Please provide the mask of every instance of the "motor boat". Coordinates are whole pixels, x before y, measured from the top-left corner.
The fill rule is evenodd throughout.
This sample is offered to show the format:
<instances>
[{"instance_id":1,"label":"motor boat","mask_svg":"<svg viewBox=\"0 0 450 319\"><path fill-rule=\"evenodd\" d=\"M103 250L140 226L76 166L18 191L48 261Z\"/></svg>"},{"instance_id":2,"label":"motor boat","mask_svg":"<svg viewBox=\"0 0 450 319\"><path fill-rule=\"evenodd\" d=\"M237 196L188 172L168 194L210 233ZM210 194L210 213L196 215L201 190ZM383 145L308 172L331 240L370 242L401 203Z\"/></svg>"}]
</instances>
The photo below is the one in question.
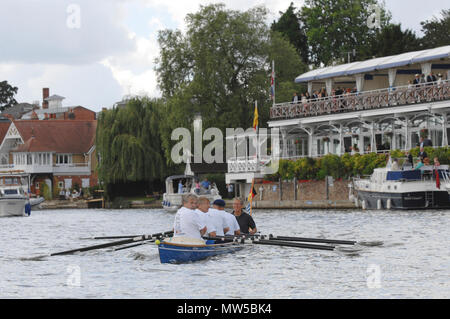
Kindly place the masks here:
<instances>
[{"instance_id":1,"label":"motor boat","mask_svg":"<svg viewBox=\"0 0 450 319\"><path fill-rule=\"evenodd\" d=\"M419 169L415 169L410 166L397 170L393 170L390 165L384 168L377 168L369 178L354 178L355 190L358 196L355 200L356 205L365 209L429 209L450 208L450 190L449 169L449 165L431 166L423 166Z\"/></svg>"},{"instance_id":2,"label":"motor boat","mask_svg":"<svg viewBox=\"0 0 450 319\"><path fill-rule=\"evenodd\" d=\"M26 193L23 188L25 176L20 174L0 174L0 217L25 216L29 216L31 213L31 207L28 195Z\"/></svg>"},{"instance_id":3,"label":"motor boat","mask_svg":"<svg viewBox=\"0 0 450 319\"><path fill-rule=\"evenodd\" d=\"M222 198L219 193L219 191L215 183L211 183L207 189L203 187L197 188L196 187L197 178L192 175L175 175L167 178L165 182L166 186L166 191L163 195L163 199L162 204L163 208L168 211L175 211L179 209L182 205L182 196L188 194L194 194L199 196L203 196L207 198L212 202L217 199L221 199Z\"/></svg>"}]
</instances>

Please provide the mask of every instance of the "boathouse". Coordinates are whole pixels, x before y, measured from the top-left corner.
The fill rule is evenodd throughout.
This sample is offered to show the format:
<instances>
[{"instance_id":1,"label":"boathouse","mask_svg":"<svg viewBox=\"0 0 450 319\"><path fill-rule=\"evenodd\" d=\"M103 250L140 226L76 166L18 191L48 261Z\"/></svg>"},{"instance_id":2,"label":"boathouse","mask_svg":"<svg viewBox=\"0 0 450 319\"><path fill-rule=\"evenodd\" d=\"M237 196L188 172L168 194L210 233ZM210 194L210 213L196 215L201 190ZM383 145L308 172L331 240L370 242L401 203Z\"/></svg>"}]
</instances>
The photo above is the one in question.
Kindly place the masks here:
<instances>
[{"instance_id":1,"label":"boathouse","mask_svg":"<svg viewBox=\"0 0 450 319\"><path fill-rule=\"evenodd\" d=\"M278 103L271 106L268 127L278 129L280 133L280 159L295 159L303 157L319 157L329 154L342 155L347 152L355 153L388 152L395 149L408 150L417 146L421 136L431 140L433 147L449 146L450 124L450 45L437 48L316 69L300 75L295 79L295 83L304 84L307 88L309 98L299 97L298 103L288 102ZM228 170L225 183L240 183L241 195L247 195L253 179L265 177L262 171L267 162L267 158L252 155L238 156L236 152L234 156L227 158ZM243 136L240 135L231 138L236 148ZM243 137L250 140L252 136Z\"/></svg>"}]
</instances>

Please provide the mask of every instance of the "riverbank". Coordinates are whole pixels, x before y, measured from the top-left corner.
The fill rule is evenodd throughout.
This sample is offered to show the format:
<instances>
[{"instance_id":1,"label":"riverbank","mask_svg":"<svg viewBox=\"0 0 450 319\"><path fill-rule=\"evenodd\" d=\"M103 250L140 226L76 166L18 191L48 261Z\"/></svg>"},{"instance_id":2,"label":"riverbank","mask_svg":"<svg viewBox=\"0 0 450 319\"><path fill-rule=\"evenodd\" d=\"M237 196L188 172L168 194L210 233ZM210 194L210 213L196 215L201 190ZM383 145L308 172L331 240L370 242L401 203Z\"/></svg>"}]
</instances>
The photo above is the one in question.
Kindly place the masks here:
<instances>
[{"instance_id":1,"label":"riverbank","mask_svg":"<svg viewBox=\"0 0 450 319\"><path fill-rule=\"evenodd\" d=\"M261 201L254 201L252 207L256 209L351 209L355 208L354 203L347 200L285 200L281 201L271 200ZM49 200L51 201L46 201L40 204L40 209L46 210L61 209L88 209L88 204L86 200L71 201L59 200ZM138 209L155 209L162 208L161 201L155 201L150 202L146 201L130 201L121 208L123 209L127 208ZM227 209L232 209L233 205L233 200L229 199L225 200ZM106 208L110 208L111 203L106 203ZM119 206L117 209L121 209Z\"/></svg>"}]
</instances>

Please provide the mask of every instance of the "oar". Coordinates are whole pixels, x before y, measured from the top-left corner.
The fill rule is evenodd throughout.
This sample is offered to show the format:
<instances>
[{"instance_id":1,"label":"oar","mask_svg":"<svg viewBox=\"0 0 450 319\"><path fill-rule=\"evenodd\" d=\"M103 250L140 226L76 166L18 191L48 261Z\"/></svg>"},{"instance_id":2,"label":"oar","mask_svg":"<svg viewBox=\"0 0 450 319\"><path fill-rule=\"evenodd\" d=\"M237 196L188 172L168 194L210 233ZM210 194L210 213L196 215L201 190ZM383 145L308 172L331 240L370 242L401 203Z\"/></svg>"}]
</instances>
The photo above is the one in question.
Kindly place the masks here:
<instances>
[{"instance_id":1,"label":"oar","mask_svg":"<svg viewBox=\"0 0 450 319\"><path fill-rule=\"evenodd\" d=\"M143 241L152 240L150 239L159 238L165 236L170 233L170 234L173 232L165 232L163 233L159 233L151 235L143 235L128 239L124 239L124 240L107 243L91 246L85 247L64 251L32 258L37 259L45 257L63 255L67 255L79 252L84 252L92 250L101 249L121 245Z\"/></svg>"},{"instance_id":2,"label":"oar","mask_svg":"<svg viewBox=\"0 0 450 319\"><path fill-rule=\"evenodd\" d=\"M153 243L158 239L154 239L147 241L138 243L136 244L126 246L117 248L114 248L113 251L116 251L123 250L139 246L151 243ZM162 239L162 237L157 238L160 239Z\"/></svg>"},{"instance_id":3,"label":"oar","mask_svg":"<svg viewBox=\"0 0 450 319\"><path fill-rule=\"evenodd\" d=\"M338 240L331 239L313 238L294 237L284 236L274 236L270 234L268 239L271 240L292 241L305 242L322 243L342 245L350 245L373 246L379 246L383 245L383 241L360 241ZM263 239L265 239L265 235Z\"/></svg>"},{"instance_id":4,"label":"oar","mask_svg":"<svg viewBox=\"0 0 450 319\"><path fill-rule=\"evenodd\" d=\"M285 247L292 247L309 249L324 250L333 251L337 247L333 246L323 245L305 244L290 242L277 241L267 240L258 239L250 240L246 240L242 239L241 242L243 243L250 244L265 245L269 245Z\"/></svg>"},{"instance_id":5,"label":"oar","mask_svg":"<svg viewBox=\"0 0 450 319\"><path fill-rule=\"evenodd\" d=\"M302 242L323 243L332 244L353 245L357 244L357 241L339 240L330 239L310 238L295 237L283 236L273 236L271 233L268 237L269 240L284 241ZM265 239L267 237L262 235L261 239Z\"/></svg>"},{"instance_id":6,"label":"oar","mask_svg":"<svg viewBox=\"0 0 450 319\"><path fill-rule=\"evenodd\" d=\"M357 245L343 247L339 246L326 245L306 244L286 241L268 240L258 239L254 238L252 239L243 239L237 240L238 244L240 242L245 244L268 245L286 247L292 247L299 248L320 250L335 251L346 254L351 255L356 255L364 249L361 246Z\"/></svg>"},{"instance_id":7,"label":"oar","mask_svg":"<svg viewBox=\"0 0 450 319\"><path fill-rule=\"evenodd\" d=\"M79 238L82 240L96 240L115 239L122 239L133 238L141 236L142 235L121 235L117 236L113 236L95 237L87 237ZM168 235L173 234L173 231L167 231L160 235Z\"/></svg>"},{"instance_id":8,"label":"oar","mask_svg":"<svg viewBox=\"0 0 450 319\"><path fill-rule=\"evenodd\" d=\"M334 250L334 246L321 245L305 244L290 242L275 241L259 239L254 237L248 239L241 236L232 237L222 236L216 237L203 237L204 239L220 241L223 240L232 241L237 243L246 244L256 244L269 245L280 246L293 247L304 248L324 250Z\"/></svg>"},{"instance_id":9,"label":"oar","mask_svg":"<svg viewBox=\"0 0 450 319\"><path fill-rule=\"evenodd\" d=\"M383 245L383 241L376 241L368 242L364 241L360 242L355 241L343 240L328 239L314 238L292 237L286 236L273 236L272 234L268 235L253 235L245 234L247 235L233 236L229 236L217 237L217 238L233 240L235 238L257 238L265 240L281 241L300 242L323 243L329 244L344 245L355 245L357 244L363 246L378 246Z\"/></svg>"},{"instance_id":10,"label":"oar","mask_svg":"<svg viewBox=\"0 0 450 319\"><path fill-rule=\"evenodd\" d=\"M114 236L96 237L81 237L80 240L97 240L114 239L126 239L138 237L141 235L124 235L122 236Z\"/></svg>"}]
</instances>

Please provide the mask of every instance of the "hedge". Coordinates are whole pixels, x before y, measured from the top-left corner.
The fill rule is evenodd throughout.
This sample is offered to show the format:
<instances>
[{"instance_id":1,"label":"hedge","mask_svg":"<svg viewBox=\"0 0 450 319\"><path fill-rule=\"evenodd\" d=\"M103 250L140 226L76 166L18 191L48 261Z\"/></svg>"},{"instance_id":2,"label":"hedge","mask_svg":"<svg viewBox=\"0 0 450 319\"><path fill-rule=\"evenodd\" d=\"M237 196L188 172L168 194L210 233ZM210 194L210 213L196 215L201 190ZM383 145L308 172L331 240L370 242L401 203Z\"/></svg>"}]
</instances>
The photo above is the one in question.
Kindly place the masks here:
<instances>
[{"instance_id":1,"label":"hedge","mask_svg":"<svg viewBox=\"0 0 450 319\"><path fill-rule=\"evenodd\" d=\"M281 179L288 180L295 178L299 180L323 180L327 176L331 176L335 179L346 179L360 175L368 175L372 174L375 168L385 167L389 156L393 158L406 158L405 152L398 150L394 150L387 154L383 154L371 153L362 155L358 153L353 155L347 153L341 156L330 154L320 158L303 158L296 160L280 160L278 172L272 175L267 175L265 178L273 181ZM430 159L430 163L433 163L434 156L438 158L441 164L450 164L450 147L435 148L429 147L425 147L425 151ZM410 149L410 154L416 159L419 152L419 148Z\"/></svg>"}]
</instances>

